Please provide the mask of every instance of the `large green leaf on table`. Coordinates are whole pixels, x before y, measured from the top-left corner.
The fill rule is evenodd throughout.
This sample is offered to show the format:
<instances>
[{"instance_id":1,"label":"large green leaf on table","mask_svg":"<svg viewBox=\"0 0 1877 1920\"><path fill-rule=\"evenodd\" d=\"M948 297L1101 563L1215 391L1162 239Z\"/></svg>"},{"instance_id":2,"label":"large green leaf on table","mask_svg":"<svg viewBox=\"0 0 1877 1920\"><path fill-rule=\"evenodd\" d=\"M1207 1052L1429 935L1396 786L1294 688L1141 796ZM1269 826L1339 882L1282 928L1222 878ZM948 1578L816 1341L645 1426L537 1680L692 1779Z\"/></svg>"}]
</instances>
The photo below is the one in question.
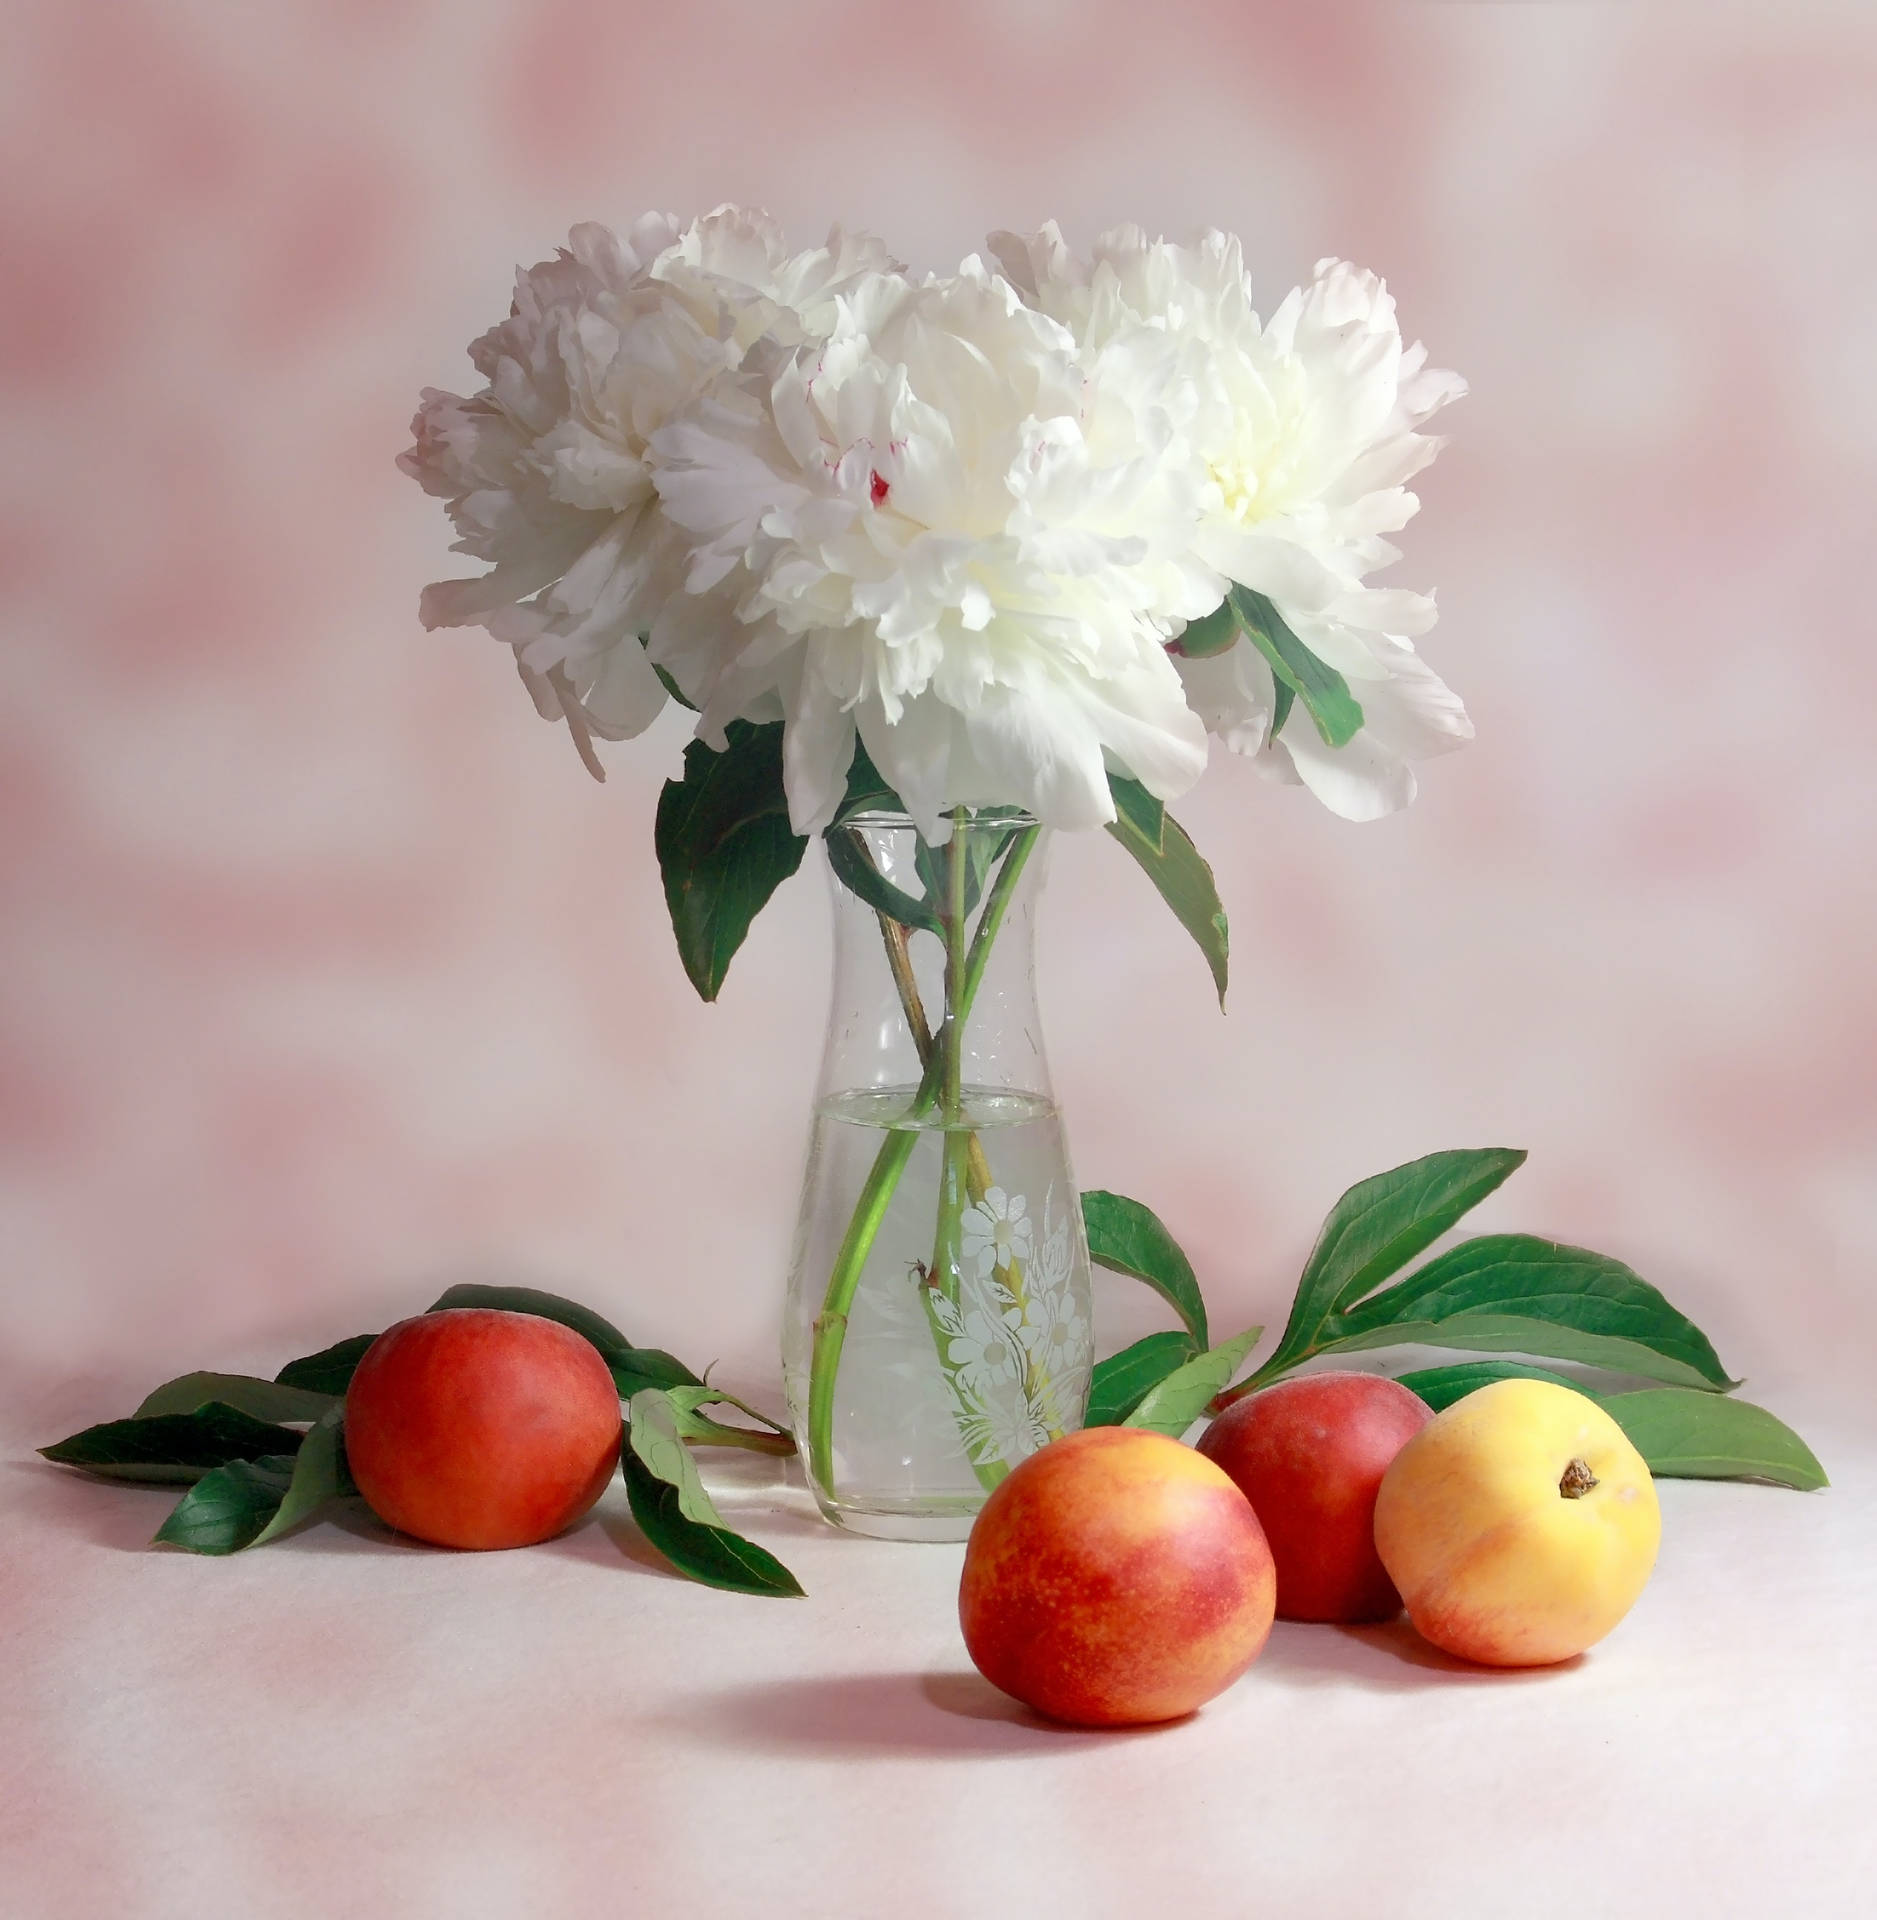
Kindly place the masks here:
<instances>
[{"instance_id":1,"label":"large green leaf on table","mask_svg":"<svg viewBox=\"0 0 1877 1920\"><path fill-rule=\"evenodd\" d=\"M1708 1392L1672 1387L1618 1393L1603 1397L1602 1404L1621 1426L1656 1476L1763 1480L1802 1490L1814 1490L1829 1484L1821 1464L1799 1436L1761 1407Z\"/></svg>"},{"instance_id":2,"label":"large green leaf on table","mask_svg":"<svg viewBox=\"0 0 1877 1920\"><path fill-rule=\"evenodd\" d=\"M1264 1330L1255 1326L1177 1368L1154 1386L1120 1424L1156 1431L1177 1439L1204 1414L1211 1400L1229 1384Z\"/></svg>"},{"instance_id":3,"label":"large green leaf on table","mask_svg":"<svg viewBox=\"0 0 1877 1920\"><path fill-rule=\"evenodd\" d=\"M238 1460L293 1454L301 1447L303 1436L296 1430L253 1417L232 1406L213 1402L190 1412L124 1419L95 1425L39 1451L46 1459L110 1479L155 1484L193 1484L212 1470Z\"/></svg>"},{"instance_id":4,"label":"large green leaf on table","mask_svg":"<svg viewBox=\"0 0 1877 1920\"><path fill-rule=\"evenodd\" d=\"M1323 1330L1334 1314L1346 1311L1423 1251L1491 1193L1526 1160L1524 1150L1495 1148L1436 1152L1355 1184L1342 1195L1327 1217L1303 1271L1280 1344L1245 1388L1251 1391L1320 1351Z\"/></svg>"},{"instance_id":5,"label":"large green leaf on table","mask_svg":"<svg viewBox=\"0 0 1877 1920\"><path fill-rule=\"evenodd\" d=\"M800 1596L803 1591L796 1579L768 1551L730 1531L710 1500L678 1432L673 1411L663 1391L649 1390L634 1395L629 1406L627 1443L622 1449L622 1466L633 1515L650 1543L682 1572L703 1583L733 1591L772 1596Z\"/></svg>"},{"instance_id":6,"label":"large green leaf on table","mask_svg":"<svg viewBox=\"0 0 1877 1920\"><path fill-rule=\"evenodd\" d=\"M1106 828L1141 866L1182 925L1197 942L1211 972L1223 1008L1228 973L1229 935L1226 917L1211 870L1185 832L1139 784L1111 774L1109 782L1117 804L1117 819Z\"/></svg>"},{"instance_id":7,"label":"large green leaf on table","mask_svg":"<svg viewBox=\"0 0 1877 1920\"><path fill-rule=\"evenodd\" d=\"M331 1406L334 1395L251 1376L197 1371L174 1379L153 1390L136 1409L137 1418L192 1412L215 1401L261 1420L294 1422L315 1420Z\"/></svg>"},{"instance_id":8,"label":"large green leaf on table","mask_svg":"<svg viewBox=\"0 0 1877 1920\"><path fill-rule=\"evenodd\" d=\"M1597 1397L1579 1381L1548 1369L1520 1362L1489 1360L1454 1364L1412 1371L1398 1376L1398 1383L1408 1388L1437 1413L1485 1385L1512 1378L1537 1379Z\"/></svg>"},{"instance_id":9,"label":"large green leaf on table","mask_svg":"<svg viewBox=\"0 0 1877 1920\"><path fill-rule=\"evenodd\" d=\"M685 971L703 1000L714 1000L753 919L778 886L798 869L808 842L791 831L783 783L781 723L754 725L736 720L726 728L727 746L721 754L694 740L685 749L683 778L664 785L656 812L655 843L674 932Z\"/></svg>"},{"instance_id":10,"label":"large green leaf on table","mask_svg":"<svg viewBox=\"0 0 1877 1920\"><path fill-rule=\"evenodd\" d=\"M277 1384L295 1386L337 1396L344 1396L359 1362L377 1337L371 1333L348 1338L316 1353L289 1362L276 1376Z\"/></svg>"},{"instance_id":11,"label":"large green leaf on table","mask_svg":"<svg viewBox=\"0 0 1877 1920\"><path fill-rule=\"evenodd\" d=\"M908 893L887 879L874 863L858 830L839 826L826 833L825 844L829 864L838 880L869 908L906 927L925 930L943 937L942 924L933 909L923 900Z\"/></svg>"},{"instance_id":12,"label":"large green leaf on table","mask_svg":"<svg viewBox=\"0 0 1877 1920\"><path fill-rule=\"evenodd\" d=\"M1200 1349L1207 1347L1209 1336L1205 1306L1191 1264L1158 1217L1141 1203L1102 1189L1082 1193L1082 1210L1090 1258L1099 1265L1140 1280L1162 1295L1180 1316Z\"/></svg>"},{"instance_id":13,"label":"large green leaf on table","mask_svg":"<svg viewBox=\"0 0 1877 1920\"><path fill-rule=\"evenodd\" d=\"M1726 1390L1739 1383L1726 1373L1706 1336L1653 1287L1618 1260L1530 1235L1491 1235L1468 1240L1419 1269L1406 1280L1327 1322L1314 1350L1321 1353L1406 1344L1519 1353L1592 1365L1675 1384Z\"/></svg>"},{"instance_id":14,"label":"large green leaf on table","mask_svg":"<svg viewBox=\"0 0 1877 1920\"><path fill-rule=\"evenodd\" d=\"M272 1516L248 1544L258 1545L277 1538L315 1515L331 1501L358 1495L346 1458L343 1434L343 1406L335 1406L311 1427L294 1460L293 1474L282 1500Z\"/></svg>"},{"instance_id":15,"label":"large green leaf on table","mask_svg":"<svg viewBox=\"0 0 1877 1920\"><path fill-rule=\"evenodd\" d=\"M296 1463L294 1455L283 1454L232 1462L209 1473L191 1487L155 1535L155 1542L209 1555L226 1555L243 1549L261 1536L278 1512L292 1482Z\"/></svg>"},{"instance_id":16,"label":"large green leaf on table","mask_svg":"<svg viewBox=\"0 0 1877 1920\"><path fill-rule=\"evenodd\" d=\"M198 1553L221 1556L271 1541L314 1516L331 1501L358 1494L344 1456L342 1403L332 1403L305 1436L290 1435L298 1449L231 1461L198 1479L155 1535L155 1541Z\"/></svg>"},{"instance_id":17,"label":"large green leaf on table","mask_svg":"<svg viewBox=\"0 0 1877 1920\"><path fill-rule=\"evenodd\" d=\"M1178 1368L1197 1356L1201 1349L1190 1334L1179 1330L1151 1334L1094 1366L1084 1426L1120 1425L1139 1405L1148 1392Z\"/></svg>"},{"instance_id":18,"label":"large green leaf on table","mask_svg":"<svg viewBox=\"0 0 1877 1920\"><path fill-rule=\"evenodd\" d=\"M528 1287L460 1283L447 1289L426 1311L431 1313L458 1308L486 1308L537 1315L568 1327L595 1346L612 1371L623 1400L644 1389L702 1385L697 1375L665 1350L635 1346L619 1329L592 1309L552 1293Z\"/></svg>"},{"instance_id":19,"label":"large green leaf on table","mask_svg":"<svg viewBox=\"0 0 1877 1920\"><path fill-rule=\"evenodd\" d=\"M1365 715L1341 673L1314 653L1288 626L1269 599L1249 587L1235 585L1228 595L1241 629L1265 657L1279 686L1286 687L1303 702L1325 743L1336 749L1346 745L1362 727Z\"/></svg>"},{"instance_id":20,"label":"large green leaf on table","mask_svg":"<svg viewBox=\"0 0 1877 1920\"><path fill-rule=\"evenodd\" d=\"M692 1444L728 1446L782 1457L796 1453L796 1443L788 1430L737 1396L707 1385L674 1385L664 1390L680 1438ZM760 1423L765 1432L717 1421L700 1410L704 1405L731 1405Z\"/></svg>"}]
</instances>

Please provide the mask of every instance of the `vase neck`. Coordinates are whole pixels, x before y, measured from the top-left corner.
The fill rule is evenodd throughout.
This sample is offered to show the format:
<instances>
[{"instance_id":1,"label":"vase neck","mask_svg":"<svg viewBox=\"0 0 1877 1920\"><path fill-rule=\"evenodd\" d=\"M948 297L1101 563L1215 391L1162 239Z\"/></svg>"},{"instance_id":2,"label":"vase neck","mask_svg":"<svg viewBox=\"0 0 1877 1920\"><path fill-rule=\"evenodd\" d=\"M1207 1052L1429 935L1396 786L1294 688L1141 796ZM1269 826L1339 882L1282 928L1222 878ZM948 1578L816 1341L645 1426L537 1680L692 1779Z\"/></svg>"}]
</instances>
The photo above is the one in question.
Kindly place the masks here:
<instances>
[{"instance_id":1,"label":"vase neck","mask_svg":"<svg viewBox=\"0 0 1877 1920\"><path fill-rule=\"evenodd\" d=\"M957 817L947 843L931 845L905 816L881 813L855 816L824 839L833 902L835 953L830 1017L819 1090L820 1100L905 1089L942 1123L948 1109L1011 1094L1054 1103L1033 982L1035 908L1045 877L1044 834L1032 818L1006 811Z\"/></svg>"}]
</instances>

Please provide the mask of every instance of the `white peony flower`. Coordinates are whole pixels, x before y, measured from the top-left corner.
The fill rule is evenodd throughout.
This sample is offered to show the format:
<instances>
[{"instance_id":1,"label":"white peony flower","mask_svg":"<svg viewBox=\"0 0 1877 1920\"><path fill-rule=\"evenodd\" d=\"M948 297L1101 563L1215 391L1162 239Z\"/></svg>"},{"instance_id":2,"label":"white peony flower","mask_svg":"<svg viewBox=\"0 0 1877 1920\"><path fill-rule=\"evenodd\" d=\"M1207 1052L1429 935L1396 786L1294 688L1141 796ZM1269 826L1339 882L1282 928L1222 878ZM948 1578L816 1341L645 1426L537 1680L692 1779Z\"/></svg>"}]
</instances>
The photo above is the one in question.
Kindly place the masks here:
<instances>
[{"instance_id":1,"label":"white peony flower","mask_svg":"<svg viewBox=\"0 0 1877 1920\"><path fill-rule=\"evenodd\" d=\"M826 331L842 286L893 266L879 243L834 232L825 248L791 256L768 217L725 206L684 228L671 216L648 214L621 240L597 223L577 226L556 258L519 273L510 317L471 346L471 359L488 384L470 399L427 388L400 467L448 503L461 551L493 564L487 575L429 586L419 608L426 627L480 624L514 648L522 677L544 717L566 719L589 769L604 777L588 737L624 738L644 730L663 705L665 693L640 641L682 581L687 554L660 511L647 457L650 435L702 393L767 349L778 353Z\"/></svg>"},{"instance_id":2,"label":"white peony flower","mask_svg":"<svg viewBox=\"0 0 1877 1920\"><path fill-rule=\"evenodd\" d=\"M1205 767L1205 737L1163 643L1181 622L1212 605L1184 565L1202 478L1179 448L1177 357L1162 344L1119 360L1091 385L1071 336L973 259L955 276L912 285L899 276L865 275L838 297L832 335L795 353L773 377L717 383L651 439L655 483L667 517L690 536L689 598L672 600L652 638L653 656L704 695L700 735L717 741L730 718L785 719L785 778L794 830L808 834L828 824L843 793L856 732L929 840L944 838L950 806L1016 802L1053 825L1087 828L1115 817L1106 769L1123 768L1164 799L1187 791Z\"/></svg>"},{"instance_id":3,"label":"white peony flower","mask_svg":"<svg viewBox=\"0 0 1877 1920\"><path fill-rule=\"evenodd\" d=\"M1410 641L1434 622L1432 597L1363 585L1365 574L1399 557L1383 536L1404 526L1419 504L1403 484L1435 455L1441 442L1414 431L1436 408L1466 391L1457 375L1427 371L1422 347L1403 348L1392 301L1380 280L1337 260L1320 262L1310 287L1292 292L1265 324L1255 314L1237 240L1212 232L1193 248L1152 240L1131 226L1103 236L1086 264L1071 254L1053 223L1027 239L1000 233L989 244L1028 303L1071 328L1092 366L1153 331L1204 354L1195 408L1184 428L1205 476L1189 557L1215 575L1214 606L1230 580L1264 594L1300 639L1348 680L1367 723L1343 749L1330 749L1299 712L1274 741L1275 683L1265 658L1244 638L1222 656L1179 661L1189 700L1207 727L1281 779L1301 779L1327 806L1349 818L1368 818L1407 804L1416 789L1409 763L1462 744L1473 732L1461 703L1417 657Z\"/></svg>"}]
</instances>

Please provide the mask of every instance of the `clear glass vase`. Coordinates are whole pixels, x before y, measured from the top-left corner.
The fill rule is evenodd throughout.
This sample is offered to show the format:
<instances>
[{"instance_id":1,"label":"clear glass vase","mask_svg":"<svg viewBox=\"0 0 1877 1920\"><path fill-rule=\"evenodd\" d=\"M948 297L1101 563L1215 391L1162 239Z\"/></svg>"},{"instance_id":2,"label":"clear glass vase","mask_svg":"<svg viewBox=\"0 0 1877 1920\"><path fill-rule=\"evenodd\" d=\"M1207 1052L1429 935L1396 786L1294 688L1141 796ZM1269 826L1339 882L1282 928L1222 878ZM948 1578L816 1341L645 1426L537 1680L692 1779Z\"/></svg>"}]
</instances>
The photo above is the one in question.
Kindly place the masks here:
<instances>
[{"instance_id":1,"label":"clear glass vase","mask_svg":"<svg viewBox=\"0 0 1877 1920\"><path fill-rule=\"evenodd\" d=\"M834 903L835 953L831 1014L813 1121L784 1322L783 1371L801 1457L821 1510L835 1524L880 1538L962 1540L988 1492L1019 1460L1082 1423L1093 1357L1088 1259L1077 1191L1047 1068L1034 992L1034 912L1044 876L1043 831L1026 815L999 808L957 816L947 845L929 846L903 814L854 816L824 841Z\"/></svg>"}]
</instances>

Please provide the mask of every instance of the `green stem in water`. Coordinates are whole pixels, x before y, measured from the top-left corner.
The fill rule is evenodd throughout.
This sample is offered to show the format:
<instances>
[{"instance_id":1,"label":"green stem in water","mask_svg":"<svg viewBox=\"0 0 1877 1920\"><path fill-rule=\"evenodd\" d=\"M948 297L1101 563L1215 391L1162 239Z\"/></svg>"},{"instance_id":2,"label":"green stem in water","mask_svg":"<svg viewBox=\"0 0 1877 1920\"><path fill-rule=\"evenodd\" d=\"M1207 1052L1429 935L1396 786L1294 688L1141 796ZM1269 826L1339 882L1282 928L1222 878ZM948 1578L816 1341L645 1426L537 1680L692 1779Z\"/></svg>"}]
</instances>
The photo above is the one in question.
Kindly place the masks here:
<instances>
[{"instance_id":1,"label":"green stem in water","mask_svg":"<svg viewBox=\"0 0 1877 1920\"><path fill-rule=\"evenodd\" d=\"M814 1330L811 1354L808 1428L810 1469L816 1484L831 1490L833 1477L833 1416L836 1379L854 1295L920 1131L913 1123L932 1111L946 1085L944 1046L934 1048L903 1124L888 1131L863 1186L833 1266ZM962 1035L1014 890L1041 834L1039 826L1022 830L1005 856L956 980L948 950L946 1028L959 1039L958 1074L962 1076ZM962 887L964 862L954 861L953 893ZM947 949L963 938L961 914Z\"/></svg>"}]
</instances>

